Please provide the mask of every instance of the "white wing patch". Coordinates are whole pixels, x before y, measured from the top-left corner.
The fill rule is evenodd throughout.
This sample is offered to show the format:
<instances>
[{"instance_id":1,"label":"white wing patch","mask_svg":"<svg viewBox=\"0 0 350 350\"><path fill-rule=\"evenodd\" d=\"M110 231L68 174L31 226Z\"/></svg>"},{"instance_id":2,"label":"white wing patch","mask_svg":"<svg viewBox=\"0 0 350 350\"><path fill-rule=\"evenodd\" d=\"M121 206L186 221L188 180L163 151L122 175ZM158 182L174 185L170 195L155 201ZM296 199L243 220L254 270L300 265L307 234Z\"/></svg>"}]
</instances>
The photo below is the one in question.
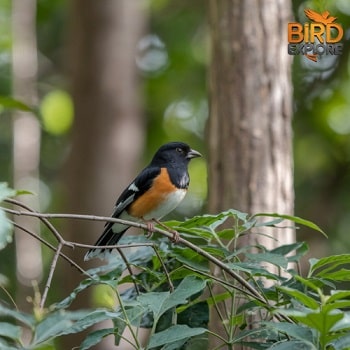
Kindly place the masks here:
<instances>
[{"instance_id":1,"label":"white wing patch","mask_svg":"<svg viewBox=\"0 0 350 350\"><path fill-rule=\"evenodd\" d=\"M134 193L128 197L123 201L118 204L115 208L113 212L112 217L119 217L119 216L128 205L133 202L135 195L135 193Z\"/></svg>"},{"instance_id":2,"label":"white wing patch","mask_svg":"<svg viewBox=\"0 0 350 350\"><path fill-rule=\"evenodd\" d=\"M128 190L135 192L138 192L139 190L139 189L136 185L134 181L133 184L132 182L128 188Z\"/></svg>"}]
</instances>

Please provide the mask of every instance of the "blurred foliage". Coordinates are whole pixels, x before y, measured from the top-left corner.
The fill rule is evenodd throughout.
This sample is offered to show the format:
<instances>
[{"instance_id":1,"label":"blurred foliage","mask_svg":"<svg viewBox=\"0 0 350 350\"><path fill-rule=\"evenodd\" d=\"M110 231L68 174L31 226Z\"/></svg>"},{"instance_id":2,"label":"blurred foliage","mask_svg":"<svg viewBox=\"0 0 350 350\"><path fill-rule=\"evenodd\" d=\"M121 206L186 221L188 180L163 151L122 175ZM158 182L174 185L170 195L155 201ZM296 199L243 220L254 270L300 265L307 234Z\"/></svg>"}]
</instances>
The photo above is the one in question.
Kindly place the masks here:
<instances>
[{"instance_id":1,"label":"blurred foliage","mask_svg":"<svg viewBox=\"0 0 350 350\"><path fill-rule=\"evenodd\" d=\"M294 110L294 124L296 213L315 221L330 235L329 242L324 241L322 250L315 249L315 254L323 255L325 251L340 252L348 251L350 247L348 236L350 225L349 215L350 207L349 195L350 191L350 84L349 76L350 69L350 2L341 0L333 1L293 1L293 8L296 20L304 21L303 8L310 7L319 11L328 10L344 28L343 49L343 54L339 56L321 58L320 62L314 63L300 56L294 59L293 66Z\"/></svg>"},{"instance_id":2,"label":"blurred foliage","mask_svg":"<svg viewBox=\"0 0 350 350\"><path fill-rule=\"evenodd\" d=\"M73 121L73 104L70 95L66 92L59 90L55 90L50 92L44 96L41 102L40 109L43 122L44 129L49 133L55 135L60 135L66 133L71 128Z\"/></svg>"}]
</instances>

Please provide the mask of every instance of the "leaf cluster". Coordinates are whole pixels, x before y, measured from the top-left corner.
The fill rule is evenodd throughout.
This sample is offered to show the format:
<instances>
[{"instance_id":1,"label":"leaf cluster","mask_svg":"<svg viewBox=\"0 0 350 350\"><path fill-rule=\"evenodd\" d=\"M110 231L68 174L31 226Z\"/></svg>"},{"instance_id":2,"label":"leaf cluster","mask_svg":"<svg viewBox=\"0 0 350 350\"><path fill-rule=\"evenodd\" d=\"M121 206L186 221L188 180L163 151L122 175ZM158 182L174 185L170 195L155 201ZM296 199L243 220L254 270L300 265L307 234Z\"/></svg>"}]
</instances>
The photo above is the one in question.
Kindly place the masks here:
<instances>
[{"instance_id":1,"label":"leaf cluster","mask_svg":"<svg viewBox=\"0 0 350 350\"><path fill-rule=\"evenodd\" d=\"M32 314L26 314L0 299L0 349L54 349L56 338L90 329L86 338L80 345L80 349L89 349L107 336L113 336L117 345L122 341L129 343L136 349L207 349L209 336L217 338L217 349L241 344L253 349L348 349L350 342L350 292L343 287L349 280L350 255L340 255L310 260L308 273L302 278L298 268L299 261L309 250L304 242L282 245L270 250L260 245L238 248L237 239L253 230L258 231L263 227L273 231L286 220L323 232L317 225L301 218L273 213L250 215L232 209L218 214L197 216L183 222L173 221L165 223L170 230L177 230L181 236L179 244L173 244L168 239L170 233L158 228L151 242L144 237L125 237L118 247L118 251L102 266L87 271L74 262L86 278L64 299L44 308L45 297L34 306ZM72 301L82 297L81 292L96 286L105 286L112 295L115 302L87 310L70 311ZM0 210L0 241L4 250L12 235L12 222L5 216L6 211L16 215L17 211L3 206ZM209 313L216 313L225 335L213 333L209 328ZM66 258L61 252L62 245L79 246L77 242L65 242L58 232L53 230L58 240L55 256ZM1 201L17 193L2 183L0 189ZM91 326L106 320L111 320L111 327L92 331ZM42 220L55 215L21 211L21 215L30 215ZM23 328L29 329L31 336L29 344L22 344ZM145 344L141 341L139 333L141 329L148 329L149 336ZM213 266L222 270L220 274L214 273ZM251 325L252 314L259 321ZM50 273L54 273L55 267L53 262ZM125 330L129 331L130 337L125 337Z\"/></svg>"}]
</instances>

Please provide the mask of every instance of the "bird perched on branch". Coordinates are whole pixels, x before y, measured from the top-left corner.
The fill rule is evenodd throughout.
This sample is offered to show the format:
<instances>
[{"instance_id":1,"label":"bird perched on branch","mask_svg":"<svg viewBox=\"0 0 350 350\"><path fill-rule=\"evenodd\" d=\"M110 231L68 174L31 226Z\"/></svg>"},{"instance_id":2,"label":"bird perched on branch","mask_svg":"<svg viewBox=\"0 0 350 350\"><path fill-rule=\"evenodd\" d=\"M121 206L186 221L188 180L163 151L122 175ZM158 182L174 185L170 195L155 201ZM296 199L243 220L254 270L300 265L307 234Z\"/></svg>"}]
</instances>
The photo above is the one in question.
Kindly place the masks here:
<instances>
[{"instance_id":1,"label":"bird perched on branch","mask_svg":"<svg viewBox=\"0 0 350 350\"><path fill-rule=\"evenodd\" d=\"M152 230L154 222L156 222L176 208L185 197L189 184L188 164L191 159L197 157L201 157L200 153L190 148L186 143L180 142L170 142L160 147L154 156L150 164L145 168L141 172L122 193L117 201L113 212L112 217L135 222L146 222L149 230ZM95 244L97 246L105 246L117 244L121 237L130 226L118 223L107 222L102 234ZM107 248L92 248L86 254L84 260L88 260L94 257L104 257L105 253L112 250ZM174 235L173 240L178 240L178 232L173 232Z\"/></svg>"}]
</instances>

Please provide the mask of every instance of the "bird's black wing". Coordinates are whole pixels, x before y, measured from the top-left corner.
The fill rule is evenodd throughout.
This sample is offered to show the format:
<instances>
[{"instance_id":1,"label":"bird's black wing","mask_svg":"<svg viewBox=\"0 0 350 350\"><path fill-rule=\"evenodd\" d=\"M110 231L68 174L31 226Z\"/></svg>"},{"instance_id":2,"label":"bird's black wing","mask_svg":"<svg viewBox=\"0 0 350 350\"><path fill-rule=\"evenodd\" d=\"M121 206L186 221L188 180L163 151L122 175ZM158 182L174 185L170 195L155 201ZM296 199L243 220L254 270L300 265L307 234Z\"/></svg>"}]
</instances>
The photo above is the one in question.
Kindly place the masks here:
<instances>
[{"instance_id":1,"label":"bird's black wing","mask_svg":"<svg viewBox=\"0 0 350 350\"><path fill-rule=\"evenodd\" d=\"M147 166L122 193L119 197L116 203L114 211L111 217L118 218L123 211L134 201L143 194L151 187L154 180L161 172L161 167L153 167Z\"/></svg>"},{"instance_id":2,"label":"bird's black wing","mask_svg":"<svg viewBox=\"0 0 350 350\"><path fill-rule=\"evenodd\" d=\"M154 167L147 166L122 193L118 199L111 217L115 218L119 218L120 216L128 207L134 201L151 187L154 179L160 174L161 169L158 167L152 166ZM97 246L116 245L129 226L120 224L116 224L112 222L106 222L103 232L95 244ZM93 257L103 255L106 250L105 248L100 249L96 248L91 248L84 257L84 260L88 260Z\"/></svg>"}]
</instances>

